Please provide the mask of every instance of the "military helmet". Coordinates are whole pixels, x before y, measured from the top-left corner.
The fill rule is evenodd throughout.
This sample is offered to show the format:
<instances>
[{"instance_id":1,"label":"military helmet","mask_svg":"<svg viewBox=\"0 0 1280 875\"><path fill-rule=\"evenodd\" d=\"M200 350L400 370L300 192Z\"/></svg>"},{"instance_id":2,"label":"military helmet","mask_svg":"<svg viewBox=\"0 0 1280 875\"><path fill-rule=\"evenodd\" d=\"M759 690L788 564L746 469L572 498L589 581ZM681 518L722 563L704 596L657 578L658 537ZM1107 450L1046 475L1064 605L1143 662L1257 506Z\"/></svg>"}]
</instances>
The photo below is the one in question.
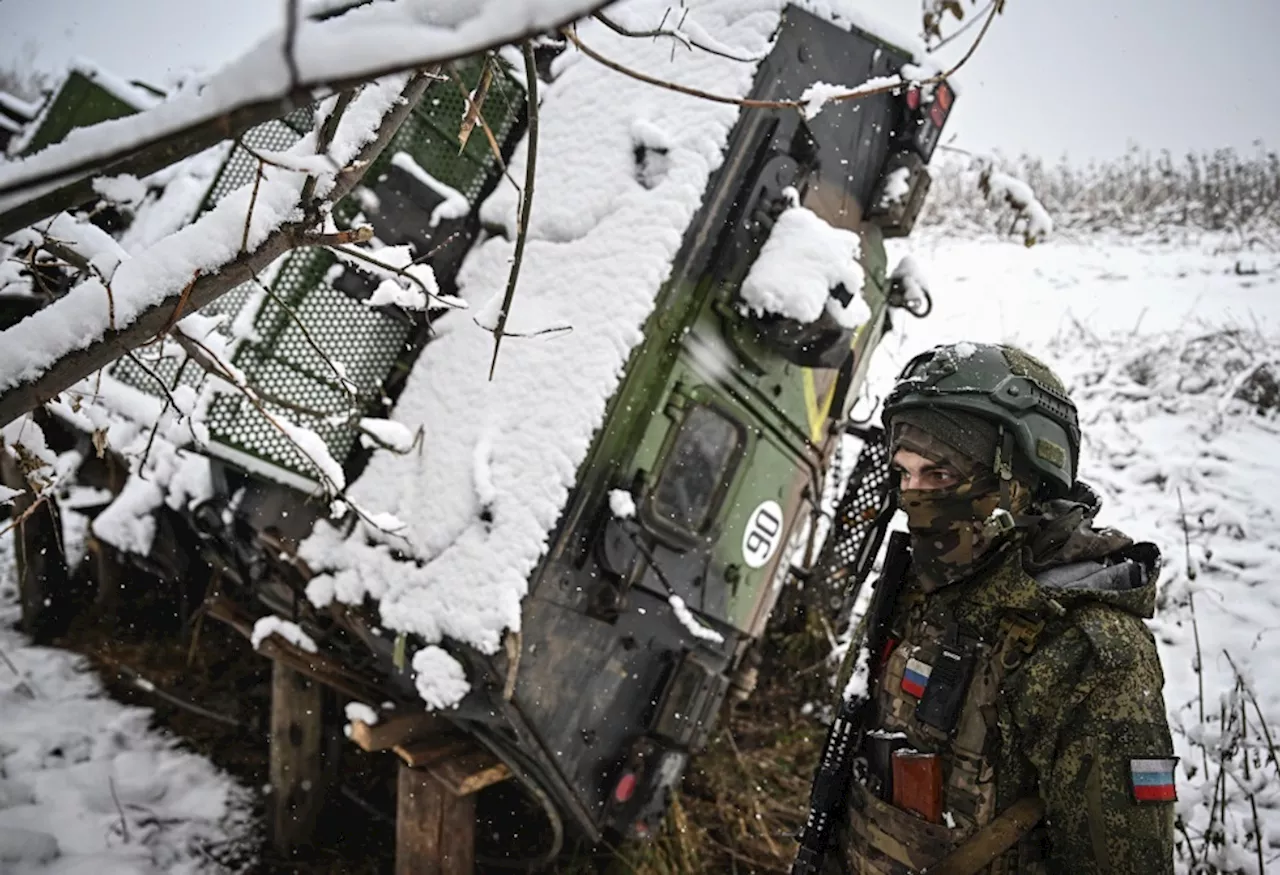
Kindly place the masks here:
<instances>
[{"instance_id":1,"label":"military helmet","mask_svg":"<svg viewBox=\"0 0 1280 875\"><path fill-rule=\"evenodd\" d=\"M1011 440L1014 448L1040 477L1042 487L1053 495L1067 495L1075 483L1080 443L1077 409L1066 393L1064 384L1045 364L1017 347L963 342L934 348L914 358L904 369L884 404L883 421L887 431L895 414L914 409L945 409L979 416L996 423Z\"/></svg>"}]
</instances>

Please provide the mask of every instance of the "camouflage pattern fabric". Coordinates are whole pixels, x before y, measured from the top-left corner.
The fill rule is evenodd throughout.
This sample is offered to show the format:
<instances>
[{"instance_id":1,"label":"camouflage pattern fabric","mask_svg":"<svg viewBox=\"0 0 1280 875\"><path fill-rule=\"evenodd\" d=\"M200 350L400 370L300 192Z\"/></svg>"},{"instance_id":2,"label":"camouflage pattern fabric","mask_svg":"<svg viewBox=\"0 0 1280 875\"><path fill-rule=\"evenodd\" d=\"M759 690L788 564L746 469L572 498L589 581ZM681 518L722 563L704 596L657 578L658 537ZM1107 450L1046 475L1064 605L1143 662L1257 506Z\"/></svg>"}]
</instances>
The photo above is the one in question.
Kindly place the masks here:
<instances>
[{"instance_id":1,"label":"camouflage pattern fabric","mask_svg":"<svg viewBox=\"0 0 1280 875\"><path fill-rule=\"evenodd\" d=\"M1024 788L1035 786L1045 802L1048 849L1045 872L1054 873L1173 873L1173 802L1138 802L1129 775L1131 759L1172 758L1172 745L1162 693L1164 679L1153 637L1141 619L1153 615L1155 596L1154 572L1143 586L1126 592L1081 592L1038 587L1040 596L1063 606L1067 613L1016 674L1009 676L1000 709L1001 732L1006 741L998 774L1001 799L1015 799ZM1002 582L1010 591L1027 586L1007 571Z\"/></svg>"},{"instance_id":2,"label":"camouflage pattern fabric","mask_svg":"<svg viewBox=\"0 0 1280 875\"><path fill-rule=\"evenodd\" d=\"M1173 803L1136 801L1130 761L1173 757L1162 694L1163 678L1153 638L1142 620L1153 615L1158 554L1150 544L1131 545L1109 558L1112 564L1130 562L1135 571L1132 584L1112 590L1053 587L1039 583L1024 569L1031 552L1023 549L1026 532L1000 541L975 575L929 592L917 582L908 588L894 623L895 636L906 645L919 640L926 629L955 623L982 642L1002 642L1013 620L1037 628L1033 648L1001 678L986 754L995 770L997 812L1029 793L1039 794L1048 808L1044 820L1018 847L985 871L1004 874L1173 873ZM891 864L868 853L868 847L884 849L889 822L879 803L850 814L850 833L871 829L873 836L848 836L846 866L850 872L911 872L920 866ZM875 680L879 709L873 729L904 729L915 747L953 757L952 744L927 727L913 727L909 713L899 707L893 720L884 708L899 696L888 695L890 682L883 676ZM938 837L931 833L910 852L911 863L939 854Z\"/></svg>"},{"instance_id":3,"label":"camouflage pattern fabric","mask_svg":"<svg viewBox=\"0 0 1280 875\"><path fill-rule=\"evenodd\" d=\"M937 588L972 574L991 550L1005 538L1014 523L1011 514L995 514L1002 500L994 473L971 479L952 488L927 490L900 490L899 504L908 517L913 566L927 587ZM1028 504L1029 494L1019 480L1010 482L1011 509L1016 515Z\"/></svg>"}]
</instances>

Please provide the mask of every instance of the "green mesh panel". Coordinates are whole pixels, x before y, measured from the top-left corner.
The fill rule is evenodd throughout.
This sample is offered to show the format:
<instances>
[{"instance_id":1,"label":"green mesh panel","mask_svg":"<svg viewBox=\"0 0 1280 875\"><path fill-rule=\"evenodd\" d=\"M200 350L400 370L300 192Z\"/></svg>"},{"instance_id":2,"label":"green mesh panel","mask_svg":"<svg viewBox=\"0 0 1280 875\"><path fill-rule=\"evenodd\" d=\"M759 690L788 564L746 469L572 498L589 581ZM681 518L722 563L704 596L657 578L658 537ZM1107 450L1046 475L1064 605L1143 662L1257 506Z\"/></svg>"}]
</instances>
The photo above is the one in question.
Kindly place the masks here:
<instances>
[{"instance_id":1,"label":"green mesh panel","mask_svg":"<svg viewBox=\"0 0 1280 875\"><path fill-rule=\"evenodd\" d=\"M382 383L409 336L409 320L371 310L323 281L325 273L337 260L326 250L310 249L289 254L256 318L256 338L240 346L234 360L272 412L282 414L293 422L316 431L336 460L342 461L351 452L358 434L354 421L380 403ZM316 479L311 466L283 433L268 422L251 403L238 394L221 395L211 407L208 425L216 443L311 479ZM325 356L341 367L356 390L354 398L342 386Z\"/></svg>"},{"instance_id":2,"label":"green mesh panel","mask_svg":"<svg viewBox=\"0 0 1280 875\"><path fill-rule=\"evenodd\" d=\"M280 119L260 124L244 134L242 140L246 146L237 145L218 174L202 206L202 210L207 210L225 195L238 188L254 181L258 167L258 160L250 152L284 151L293 145L300 137L298 131Z\"/></svg>"},{"instance_id":3,"label":"green mesh panel","mask_svg":"<svg viewBox=\"0 0 1280 875\"><path fill-rule=\"evenodd\" d=\"M72 71L64 82L49 108L40 117L40 126L34 133L24 149L23 155L33 154L51 144L61 142L72 130L134 114L138 109L88 78L78 71Z\"/></svg>"},{"instance_id":4,"label":"green mesh panel","mask_svg":"<svg viewBox=\"0 0 1280 875\"><path fill-rule=\"evenodd\" d=\"M386 171L395 152L404 151L433 176L463 194L473 203L491 173L498 169L487 137L478 123L473 130L465 149L459 154L458 135L466 104L462 92L455 81L435 83L426 93L412 115L403 124L387 148L371 167L370 173L374 179ZM501 66L494 77L481 112L499 143L505 142L523 109L524 92L510 77L505 67ZM469 91L475 89L482 70L482 62L474 61L460 65L458 72Z\"/></svg>"},{"instance_id":5,"label":"green mesh panel","mask_svg":"<svg viewBox=\"0 0 1280 875\"><path fill-rule=\"evenodd\" d=\"M408 341L412 326L404 315L376 311L336 290L325 278L337 258L325 249L303 249L283 257L270 284L271 295L252 282L240 286L201 311L206 315L226 315L226 324L252 319L253 334L237 346L233 359L268 410L317 433L340 464L346 459L358 440L357 419L380 407L383 383ZM434 177L463 193L472 203L499 168L483 131L477 125L465 150L459 153L457 134L466 104L456 82L435 82L368 173L369 180L377 180L396 152L403 151ZM317 472L290 440L237 391L218 395L209 409L210 452L253 472L302 486L321 482ZM244 135L244 146L235 147L213 182L201 209L207 209L232 190L252 182L259 164L249 150L281 151L290 148L312 125L312 108L301 108L283 119L261 124ZM523 91L503 67L495 77L484 105L484 115L500 144L508 139L523 109ZM147 367L168 385L197 385L205 378L202 369L190 364L179 374L180 360L147 361ZM150 394L162 396L153 377L126 358L113 366L112 376ZM342 366L356 390L355 398L347 392L313 344ZM359 211L355 197L336 205L334 219L343 226ZM462 64L459 73L469 88L474 88L481 71L480 61Z\"/></svg>"}]
</instances>

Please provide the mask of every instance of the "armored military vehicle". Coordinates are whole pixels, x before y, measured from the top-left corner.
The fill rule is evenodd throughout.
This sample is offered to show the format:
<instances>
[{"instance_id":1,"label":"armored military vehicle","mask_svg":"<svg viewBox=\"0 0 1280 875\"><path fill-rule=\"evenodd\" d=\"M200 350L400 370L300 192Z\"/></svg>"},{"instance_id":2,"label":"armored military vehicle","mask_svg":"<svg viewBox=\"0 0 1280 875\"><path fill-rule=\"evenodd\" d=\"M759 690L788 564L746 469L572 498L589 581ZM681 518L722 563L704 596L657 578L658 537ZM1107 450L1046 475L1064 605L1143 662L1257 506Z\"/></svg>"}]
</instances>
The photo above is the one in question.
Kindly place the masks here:
<instances>
[{"instance_id":1,"label":"armored military vehicle","mask_svg":"<svg viewBox=\"0 0 1280 875\"><path fill-rule=\"evenodd\" d=\"M787 7L772 49L756 66L750 99L793 100L816 81L849 85L903 73L903 84L806 114L787 106L741 110L710 181L600 418L520 603L520 634L487 651L444 636L438 643L464 667L470 691L444 715L503 759L554 819L589 837L646 835L658 819L691 754L705 742L726 697L762 633L790 570L789 549L814 520L832 455L895 307L920 315L926 304L889 278L883 240L910 233L930 185L926 167L954 99L947 83L909 84L911 55L872 34ZM159 509L172 535L132 561L201 593L210 579L250 617L272 612L297 622L382 698L421 708L411 665L424 640L379 629L375 598L318 606L304 594L314 571L291 555L327 508L312 499L318 483L314 468L242 400L228 395L212 406L207 454L214 460L215 496L191 508ZM317 432L354 481L370 455L361 442L361 416L378 416L391 407L423 350L465 315L432 311L423 319L364 305L373 285L360 272L321 249L290 255L269 280L271 293L245 286L218 302L237 364L260 389L263 403ZM368 222L384 243L409 243L432 264L443 291L450 291L481 227L479 207L503 170L483 137L458 150L456 129L464 107L456 82L436 83L356 195L337 212L345 223ZM858 237L863 288L831 287L836 304L807 322L745 305L740 292L781 214L797 205ZM204 202L253 177L256 149L280 149L309 128L310 115L303 111L256 129L231 151ZM519 77L501 67L485 114L507 158L526 126ZM151 393L155 376L122 361L111 378ZM832 314L859 297L870 315L854 326ZM163 362L158 376L176 385L199 376ZM477 59L460 66L467 88L474 88L487 62ZM321 350L344 362L347 386L334 381ZM352 385L362 414L349 415ZM462 210L439 210L460 195Z\"/></svg>"}]
</instances>

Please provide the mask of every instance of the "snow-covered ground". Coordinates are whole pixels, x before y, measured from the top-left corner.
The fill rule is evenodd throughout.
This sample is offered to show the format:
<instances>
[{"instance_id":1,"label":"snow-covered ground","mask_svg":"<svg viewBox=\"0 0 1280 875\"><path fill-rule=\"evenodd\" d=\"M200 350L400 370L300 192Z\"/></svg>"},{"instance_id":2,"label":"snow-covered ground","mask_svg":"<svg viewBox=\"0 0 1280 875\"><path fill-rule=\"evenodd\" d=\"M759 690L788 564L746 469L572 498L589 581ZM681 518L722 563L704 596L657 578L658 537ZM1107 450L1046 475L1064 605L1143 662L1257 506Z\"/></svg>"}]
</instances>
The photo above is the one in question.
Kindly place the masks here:
<instances>
[{"instance_id":1,"label":"snow-covered ground","mask_svg":"<svg viewBox=\"0 0 1280 875\"><path fill-rule=\"evenodd\" d=\"M252 831L250 794L201 756L182 750L175 740L149 727L150 711L113 702L82 658L64 651L33 646L13 628L18 616L12 537L0 537L0 875L39 873L63 875L142 875L230 871L220 863Z\"/></svg>"},{"instance_id":2,"label":"snow-covered ground","mask_svg":"<svg viewBox=\"0 0 1280 875\"><path fill-rule=\"evenodd\" d=\"M1274 739L1280 727L1280 684L1269 671L1280 661L1280 594L1269 591L1280 573L1280 422L1232 397L1266 361L1280 377L1280 251L1239 254L1219 237L1177 245L1117 238L1047 242L1028 250L1008 240L952 239L932 230L894 248L915 255L930 282L936 310L922 322L903 315L872 366L870 396L882 395L908 357L938 342L966 339L1016 342L1047 359L1067 381L1080 406L1084 425L1083 474L1104 496L1101 521L1158 544L1165 554L1159 615L1152 625L1159 638L1167 677L1165 693L1180 757L1178 809L1197 860L1258 872L1248 790L1252 790L1262 823L1264 860L1280 854L1280 767L1267 751L1260 714ZM57 871L190 871L208 863L198 848L223 842L242 831L245 794L209 765L148 730L146 711L114 705L72 656L30 647L11 630L13 573L8 544L0 548L1 648L27 677L34 696L22 693L12 672L0 663L0 872ZM15 864L6 859L19 847L38 853L49 839L16 839L18 827L53 837L63 853L42 870L37 859ZM1220 849L1207 855L1205 832L1212 821L1223 836ZM1247 693L1239 696L1233 660L1245 679ZM1238 713L1247 705L1246 720L1220 718L1222 711ZM121 808L130 827L128 843L121 836ZM1197 634L1203 672L1196 674ZM1180 870L1191 872L1189 853Z\"/></svg>"}]
</instances>

